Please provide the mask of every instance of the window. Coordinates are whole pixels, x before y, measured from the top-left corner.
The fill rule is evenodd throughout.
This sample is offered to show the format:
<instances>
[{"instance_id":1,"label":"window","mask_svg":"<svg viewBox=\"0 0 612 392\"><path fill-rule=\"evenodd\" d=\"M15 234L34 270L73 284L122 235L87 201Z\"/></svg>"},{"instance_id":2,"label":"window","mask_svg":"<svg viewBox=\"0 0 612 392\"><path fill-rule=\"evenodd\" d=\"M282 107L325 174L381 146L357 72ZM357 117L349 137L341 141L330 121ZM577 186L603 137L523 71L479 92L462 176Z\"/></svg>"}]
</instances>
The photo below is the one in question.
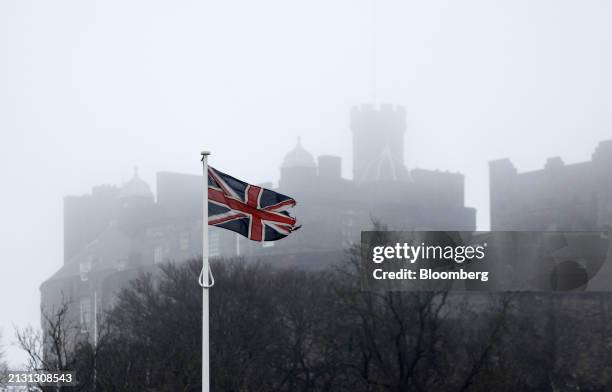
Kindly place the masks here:
<instances>
[{"instance_id":1,"label":"window","mask_svg":"<svg viewBox=\"0 0 612 392\"><path fill-rule=\"evenodd\" d=\"M115 269L118 271L122 271L126 269L127 267L127 257L120 257L115 263Z\"/></svg>"},{"instance_id":2,"label":"window","mask_svg":"<svg viewBox=\"0 0 612 392\"><path fill-rule=\"evenodd\" d=\"M164 254L163 247L161 246L156 246L154 249L154 263L160 263L164 261Z\"/></svg>"},{"instance_id":3,"label":"window","mask_svg":"<svg viewBox=\"0 0 612 392\"><path fill-rule=\"evenodd\" d=\"M342 220L342 227L341 231L342 241L342 246L345 248L352 246L355 242L355 236L358 231L355 227L355 215L353 211L347 211L344 216Z\"/></svg>"},{"instance_id":4,"label":"window","mask_svg":"<svg viewBox=\"0 0 612 392\"><path fill-rule=\"evenodd\" d=\"M92 306L90 297L86 297L81 299L80 304L80 324L82 332L88 332L90 329L92 318Z\"/></svg>"},{"instance_id":5,"label":"window","mask_svg":"<svg viewBox=\"0 0 612 392\"><path fill-rule=\"evenodd\" d=\"M88 279L88 273L90 272L91 268L91 261L86 261L88 262L81 262L79 265L79 269L80 273L81 281L87 281Z\"/></svg>"}]
</instances>

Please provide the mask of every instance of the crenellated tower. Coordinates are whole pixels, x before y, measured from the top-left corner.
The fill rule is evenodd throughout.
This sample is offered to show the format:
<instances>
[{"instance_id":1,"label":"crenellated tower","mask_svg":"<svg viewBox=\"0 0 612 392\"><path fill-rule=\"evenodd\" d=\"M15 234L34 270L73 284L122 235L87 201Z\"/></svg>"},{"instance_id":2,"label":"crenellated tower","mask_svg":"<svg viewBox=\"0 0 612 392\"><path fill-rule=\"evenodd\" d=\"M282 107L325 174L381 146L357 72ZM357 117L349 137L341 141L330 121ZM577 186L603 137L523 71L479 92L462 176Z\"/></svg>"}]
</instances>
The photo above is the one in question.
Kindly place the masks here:
<instances>
[{"instance_id":1,"label":"crenellated tower","mask_svg":"<svg viewBox=\"0 0 612 392\"><path fill-rule=\"evenodd\" d=\"M371 105L364 105L352 108L350 125L353 137L353 178L357 182L383 180L408 180L408 174L404 164L404 133L406 129L406 110L401 106L394 106L386 103L378 109Z\"/></svg>"}]
</instances>

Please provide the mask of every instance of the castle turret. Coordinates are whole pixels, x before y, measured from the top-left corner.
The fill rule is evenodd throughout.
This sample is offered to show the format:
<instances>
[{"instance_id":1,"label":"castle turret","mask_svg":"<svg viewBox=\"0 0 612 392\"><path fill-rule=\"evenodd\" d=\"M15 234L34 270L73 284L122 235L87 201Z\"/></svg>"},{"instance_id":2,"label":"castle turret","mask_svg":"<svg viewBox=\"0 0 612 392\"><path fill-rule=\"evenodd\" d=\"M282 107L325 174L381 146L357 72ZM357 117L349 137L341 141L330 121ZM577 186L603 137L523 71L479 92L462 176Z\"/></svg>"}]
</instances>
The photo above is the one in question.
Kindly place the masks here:
<instances>
[{"instance_id":1,"label":"castle turret","mask_svg":"<svg viewBox=\"0 0 612 392\"><path fill-rule=\"evenodd\" d=\"M312 155L302 147L300 138L298 138L296 147L286 155L281 166L281 175L279 183L279 187L282 189L294 189L301 186L307 186L315 180L317 173L317 166Z\"/></svg>"},{"instance_id":2,"label":"castle turret","mask_svg":"<svg viewBox=\"0 0 612 392\"><path fill-rule=\"evenodd\" d=\"M90 195L76 196L66 196L64 199L64 263L68 263L82 248L95 239L108 227L109 223L117 218L117 211L119 207L119 200L118 196L120 191L117 187L111 186L95 186Z\"/></svg>"},{"instance_id":3,"label":"castle turret","mask_svg":"<svg viewBox=\"0 0 612 392\"><path fill-rule=\"evenodd\" d=\"M148 184L139 177L137 168L134 168L134 173L132 179L123 185L120 192L119 197L124 200L140 200L149 202L153 200L153 194Z\"/></svg>"},{"instance_id":4,"label":"castle turret","mask_svg":"<svg viewBox=\"0 0 612 392\"><path fill-rule=\"evenodd\" d=\"M148 184L139 177L136 167L132 179L123 185L120 191L119 196L121 207L120 220L124 229L133 235L146 223L152 219L152 212L154 205L154 196Z\"/></svg>"},{"instance_id":5,"label":"castle turret","mask_svg":"<svg viewBox=\"0 0 612 392\"><path fill-rule=\"evenodd\" d=\"M408 174L404 164L404 134L406 127L406 113L404 108L400 106L395 107L388 105L381 105L379 110L370 105L363 105L359 107L354 107L351 111L351 129L353 136L353 177L355 181L396 180L408 180Z\"/></svg>"}]
</instances>

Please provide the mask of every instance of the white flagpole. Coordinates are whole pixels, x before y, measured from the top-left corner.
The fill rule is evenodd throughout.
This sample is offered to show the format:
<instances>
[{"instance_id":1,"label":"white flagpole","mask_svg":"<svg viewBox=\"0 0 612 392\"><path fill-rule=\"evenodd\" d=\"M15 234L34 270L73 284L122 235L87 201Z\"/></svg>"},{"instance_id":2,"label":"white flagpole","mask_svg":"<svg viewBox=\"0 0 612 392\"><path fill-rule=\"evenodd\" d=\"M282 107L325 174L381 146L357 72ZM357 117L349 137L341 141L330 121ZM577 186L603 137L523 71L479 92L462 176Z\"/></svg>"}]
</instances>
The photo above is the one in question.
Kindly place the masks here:
<instances>
[{"instance_id":1,"label":"white flagpole","mask_svg":"<svg viewBox=\"0 0 612 392\"><path fill-rule=\"evenodd\" d=\"M202 256L203 262L202 271L200 277L200 284L203 290L202 297L202 388L202 392L210 392L210 386L209 346L209 289L214 284L214 280L209 279L212 277L210 273L208 245L208 157L211 153L207 151L202 151L203 175L203 183L204 187L203 194L203 237L202 235L203 247Z\"/></svg>"}]
</instances>

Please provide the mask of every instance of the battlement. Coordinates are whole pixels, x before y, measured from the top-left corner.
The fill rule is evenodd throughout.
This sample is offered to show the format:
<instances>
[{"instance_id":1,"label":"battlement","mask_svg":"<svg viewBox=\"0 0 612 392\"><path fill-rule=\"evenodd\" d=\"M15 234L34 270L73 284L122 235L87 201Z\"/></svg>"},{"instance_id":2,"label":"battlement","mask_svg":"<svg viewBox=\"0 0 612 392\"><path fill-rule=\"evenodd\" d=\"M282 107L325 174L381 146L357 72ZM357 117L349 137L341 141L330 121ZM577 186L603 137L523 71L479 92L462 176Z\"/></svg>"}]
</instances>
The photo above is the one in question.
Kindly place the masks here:
<instances>
[{"instance_id":1,"label":"battlement","mask_svg":"<svg viewBox=\"0 0 612 392\"><path fill-rule=\"evenodd\" d=\"M508 158L489 162L491 221L491 230L593 230L608 225L612 218L607 207L597 207L610 205L609 196L612 192L612 183L608 173L612 163L612 140L607 140L599 143L592 156L592 160L567 164L558 156L549 157L541 168L519 173Z\"/></svg>"},{"instance_id":2,"label":"battlement","mask_svg":"<svg viewBox=\"0 0 612 392\"><path fill-rule=\"evenodd\" d=\"M91 193L92 196L97 197L105 197L114 198L118 197L120 192L120 188L116 186L112 185L99 185L93 187Z\"/></svg>"},{"instance_id":3,"label":"battlement","mask_svg":"<svg viewBox=\"0 0 612 392\"><path fill-rule=\"evenodd\" d=\"M376 113L383 112L387 113L391 112L395 112L404 116L406 113L405 107L400 105L396 105L385 103L387 104L381 104L378 109L374 105L370 104L364 104L351 107L351 114L358 113L365 113L363 114L372 113Z\"/></svg>"},{"instance_id":4,"label":"battlement","mask_svg":"<svg viewBox=\"0 0 612 392\"><path fill-rule=\"evenodd\" d=\"M504 158L502 159L494 160L489 162L489 168L490 176L514 176L517 174L517 170L509 158Z\"/></svg>"},{"instance_id":5,"label":"battlement","mask_svg":"<svg viewBox=\"0 0 612 392\"><path fill-rule=\"evenodd\" d=\"M557 156L547 158L543 168L532 172L519 173L513 164L510 159L506 158L494 160L489 162L489 171L492 178L522 175L528 173L533 173L554 170L561 170L565 168L571 168L577 165L586 165L593 163L599 165L608 165L612 160L612 139L599 142L592 155L591 161L588 161L577 164L565 164L561 157Z\"/></svg>"},{"instance_id":6,"label":"battlement","mask_svg":"<svg viewBox=\"0 0 612 392\"><path fill-rule=\"evenodd\" d=\"M612 139L608 140L600 141L591 157L594 162L600 161L598 162L608 162L612 161Z\"/></svg>"},{"instance_id":7,"label":"battlement","mask_svg":"<svg viewBox=\"0 0 612 392\"><path fill-rule=\"evenodd\" d=\"M357 181L362 181L375 179L389 175L391 179L407 178L407 174L404 165L404 133L406 129L406 111L404 107L384 104L377 108L373 105L365 104L351 109L350 127L353 134L353 178ZM385 173L380 173L383 167Z\"/></svg>"},{"instance_id":8,"label":"battlement","mask_svg":"<svg viewBox=\"0 0 612 392\"><path fill-rule=\"evenodd\" d=\"M364 104L362 105L353 107L350 114L351 120L350 126L353 131L368 129L374 126L379 127L383 127L388 131L392 130L402 132L404 132L406 127L406 111L403 106L388 104L383 104L378 108L370 104Z\"/></svg>"}]
</instances>

